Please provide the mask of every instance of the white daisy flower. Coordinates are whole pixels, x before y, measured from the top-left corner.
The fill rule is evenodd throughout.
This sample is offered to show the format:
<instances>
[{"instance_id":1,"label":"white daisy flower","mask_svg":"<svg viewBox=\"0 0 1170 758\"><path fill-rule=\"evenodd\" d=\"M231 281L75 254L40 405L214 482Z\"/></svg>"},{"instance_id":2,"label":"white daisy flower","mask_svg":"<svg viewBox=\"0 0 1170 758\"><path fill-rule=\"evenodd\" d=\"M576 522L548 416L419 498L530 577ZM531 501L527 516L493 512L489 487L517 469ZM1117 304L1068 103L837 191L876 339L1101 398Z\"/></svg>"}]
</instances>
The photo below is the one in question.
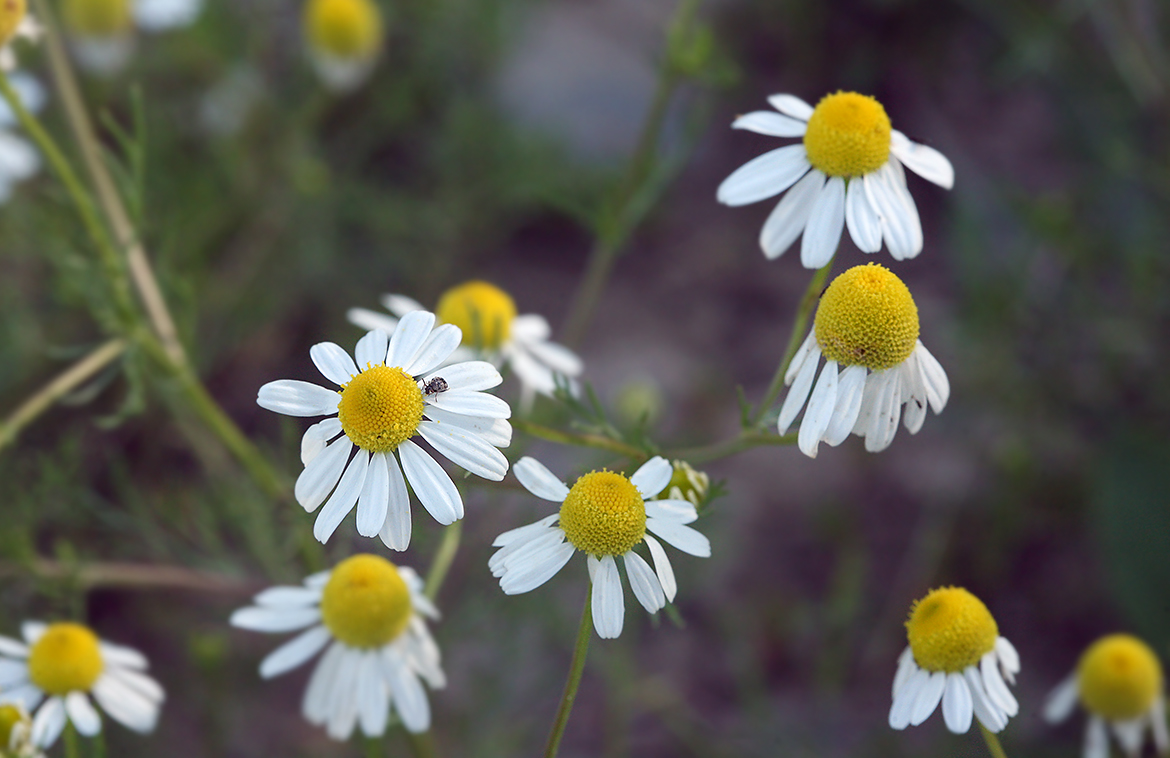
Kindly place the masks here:
<instances>
[{"instance_id":1,"label":"white daisy flower","mask_svg":"<svg viewBox=\"0 0 1170 758\"><path fill-rule=\"evenodd\" d=\"M378 6L371 0L308 0L304 8L303 27L309 56L318 75L327 88L339 93L351 92L365 82L375 66L383 41L383 18Z\"/></svg>"},{"instance_id":2,"label":"white daisy flower","mask_svg":"<svg viewBox=\"0 0 1170 758\"><path fill-rule=\"evenodd\" d=\"M8 200L17 184L32 177L39 171L41 164L40 154L29 141L13 132L20 125L16 116L5 100L0 99L0 204ZM22 71L8 74L10 84L26 109L34 114L43 107L46 97L45 90L34 76Z\"/></svg>"},{"instance_id":3,"label":"white daisy flower","mask_svg":"<svg viewBox=\"0 0 1170 758\"><path fill-rule=\"evenodd\" d=\"M907 288L895 275L876 263L851 268L835 279L821 297L812 330L791 361L784 380L791 387L778 417L778 431L783 436L807 401L798 436L798 446L807 456L815 458L820 441L836 447L851 433L864 437L866 450L881 452L893 441L905 405L905 426L913 435L922 427L928 403L937 415L946 406L950 390L946 372L919 339L918 311ZM813 383L822 354L827 361L814 388Z\"/></svg>"},{"instance_id":4,"label":"white daisy flower","mask_svg":"<svg viewBox=\"0 0 1170 758\"><path fill-rule=\"evenodd\" d=\"M967 733L974 715L991 733L998 733L1006 726L1008 719L1018 713L1018 703L1006 685L1014 683L1020 664L1018 653L1007 639L999 635L996 622L983 603L965 589L954 587L934 589L923 599L915 602L906 623L909 645L900 657L893 685L893 702L889 715L889 726L898 730L924 722L941 703L945 724L952 733Z\"/></svg>"},{"instance_id":5,"label":"white daisy flower","mask_svg":"<svg viewBox=\"0 0 1170 758\"><path fill-rule=\"evenodd\" d=\"M100 640L90 629L80 624L64 622L49 624L29 621L22 625L23 643L0 635L0 702L20 703L35 713L31 728L31 739L39 746L47 748L57 740L68 719L81 735L89 737L101 732L101 717L89 699L90 694L105 713L134 731L145 733L153 730L165 695L160 685L145 673L148 664L144 656L136 650Z\"/></svg>"},{"instance_id":6,"label":"white daisy flower","mask_svg":"<svg viewBox=\"0 0 1170 758\"><path fill-rule=\"evenodd\" d=\"M62 15L72 51L79 65L87 71L102 76L114 75L126 66L133 52L135 30L140 29L147 32L161 32L191 25L196 20L203 7L203 0L64 0Z\"/></svg>"},{"instance_id":7,"label":"white daisy flower","mask_svg":"<svg viewBox=\"0 0 1170 758\"><path fill-rule=\"evenodd\" d=\"M1049 694L1043 715L1050 724L1066 720L1078 702L1089 712L1083 758L1109 758L1107 727L1111 727L1117 740L1129 758L1139 757L1147 728L1151 731L1154 745L1160 756L1170 753L1162 668L1154 652L1141 640L1126 634L1114 634L1099 639L1084 652L1075 671Z\"/></svg>"},{"instance_id":8,"label":"white daisy flower","mask_svg":"<svg viewBox=\"0 0 1170 758\"><path fill-rule=\"evenodd\" d=\"M44 758L44 754L35 744L32 740L32 720L27 711L21 703L1 703L0 708L0 758Z\"/></svg>"},{"instance_id":9,"label":"white daisy flower","mask_svg":"<svg viewBox=\"0 0 1170 758\"><path fill-rule=\"evenodd\" d=\"M503 399L481 392L503 381L495 366L481 361L458 363L435 371L461 343L461 331L453 325L435 326L435 314L419 310L402 318L391 336L380 330L371 331L356 344L355 361L335 343L319 343L309 350L312 360L325 377L342 388L338 391L295 380L278 380L260 387L257 403L264 408L295 417L331 416L307 430L302 441L303 470L293 490L297 500L310 513L325 503L314 525L314 537L324 543L357 504L357 531L364 536L378 535L391 549L406 550L411 538L411 522L407 482L423 506L439 523L447 526L465 515L459 490L442 467L411 439L417 435L457 465L493 482L504 479L509 461L495 448L511 444L510 407Z\"/></svg>"},{"instance_id":10,"label":"white daisy flower","mask_svg":"<svg viewBox=\"0 0 1170 758\"><path fill-rule=\"evenodd\" d=\"M536 314L518 315L514 300L507 292L485 281L473 280L449 289L440 296L436 311L438 321L459 326L463 332L463 345L451 357L451 362L479 357L499 367L506 365L515 373L521 384L521 406L531 407L534 392L552 397L557 385L557 374L571 381L582 373L583 365L579 357L567 348L549 340L551 330L546 318ZM353 308L347 314L350 321L361 328L393 330L398 318L365 309ZM426 308L413 299L392 293L381 298L383 305L397 317Z\"/></svg>"},{"instance_id":11,"label":"white daisy flower","mask_svg":"<svg viewBox=\"0 0 1170 758\"><path fill-rule=\"evenodd\" d=\"M923 235L915 203L906 186L903 164L929 181L950 190L953 184L953 167L937 150L915 143L893 128L883 106L871 97L849 92L839 92L823 97L815 109L799 98L788 94L772 95L768 102L779 112L759 111L739 117L731 126L770 136L803 139L803 143L782 147L757 157L732 173L718 188L717 199L726 205L739 206L757 202L789 190L768 218L760 234L760 245L768 259L778 258L803 233L801 260L806 269L827 266L838 246L843 227L847 227L856 246L869 254L880 250L883 239L895 260L914 258L923 248Z\"/></svg>"},{"instance_id":12,"label":"white daisy flower","mask_svg":"<svg viewBox=\"0 0 1170 758\"><path fill-rule=\"evenodd\" d=\"M671 563L656 536L686 553L700 557L710 557L709 539L688 525L697 519L696 506L685 500L653 500L668 484L673 473L670 463L660 456L647 461L629 478L610 471L592 472L579 478L571 489L534 458L525 457L515 464L513 472L526 489L541 499L562 503L559 512L534 523L500 534L492 545L500 548L488 563L506 595L519 594L536 589L556 574L578 550L585 552L592 586L591 605L594 627L601 638L618 638L623 628L625 602L616 558L621 558L635 596L648 612L655 613L675 598L677 587ZM632 548L644 541L654 564L654 569Z\"/></svg>"},{"instance_id":13,"label":"white daisy flower","mask_svg":"<svg viewBox=\"0 0 1170 758\"><path fill-rule=\"evenodd\" d=\"M43 33L43 29L33 16L27 12L27 0L13 0L0 7L0 70L12 72L18 64L13 45L16 40L25 39L33 43L38 42Z\"/></svg>"},{"instance_id":14,"label":"white daisy flower","mask_svg":"<svg viewBox=\"0 0 1170 758\"><path fill-rule=\"evenodd\" d=\"M439 651L423 619L438 620L439 613L423 592L423 582L412 569L396 566L378 555L360 554L346 559L330 570L305 578L303 587L275 586L254 597L255 605L238 610L230 617L233 626L261 632L278 633L305 630L269 654L260 664L260 674L265 680L296 668L327 647L310 679L302 701L303 716L312 724L325 727L332 738L345 741L358 724L369 738L385 733L392 709L408 731L419 733L430 728L430 708L422 682L437 690L445 686Z\"/></svg>"}]
</instances>

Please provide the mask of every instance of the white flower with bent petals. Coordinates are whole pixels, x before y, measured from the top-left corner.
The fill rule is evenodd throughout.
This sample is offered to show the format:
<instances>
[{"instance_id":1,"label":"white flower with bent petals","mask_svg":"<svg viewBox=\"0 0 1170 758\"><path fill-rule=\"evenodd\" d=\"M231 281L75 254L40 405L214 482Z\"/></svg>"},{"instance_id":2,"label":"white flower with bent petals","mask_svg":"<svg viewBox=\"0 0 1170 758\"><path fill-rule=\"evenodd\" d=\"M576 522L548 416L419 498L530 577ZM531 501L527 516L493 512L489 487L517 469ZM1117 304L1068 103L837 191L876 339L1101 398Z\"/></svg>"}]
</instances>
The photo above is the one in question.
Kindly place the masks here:
<instances>
[{"instance_id":1,"label":"white flower with bent petals","mask_svg":"<svg viewBox=\"0 0 1170 758\"><path fill-rule=\"evenodd\" d=\"M30 178L37 173L41 164L40 155L32 144L12 131L20 125L16 115L4 100L0 100L0 204L8 200L16 184ZM44 89L36 78L22 71L8 73L11 86L16 92L23 106L34 114L43 107L46 97Z\"/></svg>"},{"instance_id":2,"label":"white flower with bent petals","mask_svg":"<svg viewBox=\"0 0 1170 758\"><path fill-rule=\"evenodd\" d=\"M145 673L147 662L139 651L100 640L88 627L74 623L54 623L26 622L22 625L23 643L0 635L0 702L19 703L35 713L31 729L31 740L46 749L56 741L69 720L82 736L92 736L101 731L101 717L89 699L91 695L105 713L134 731L145 733L153 730L165 695L160 685Z\"/></svg>"},{"instance_id":3,"label":"white flower with bent petals","mask_svg":"<svg viewBox=\"0 0 1170 758\"><path fill-rule=\"evenodd\" d=\"M439 299L436 315L440 322L457 325L463 330L463 345L451 357L451 362L481 357L497 366L508 365L521 383L521 407L531 407L533 392L552 397L557 386L557 374L570 382L582 373L583 365L579 357L569 349L550 340L551 329L546 319L538 314L517 314L516 304L509 294L488 282L473 280L449 289ZM365 309L355 308L348 312L349 321L363 328L392 330L397 322L397 318ZM390 294L382 298L383 305L398 318L415 310L425 310L424 306L409 297Z\"/></svg>"},{"instance_id":4,"label":"white flower with bent petals","mask_svg":"<svg viewBox=\"0 0 1170 758\"><path fill-rule=\"evenodd\" d=\"M311 724L325 727L332 738L345 741L358 725L367 737L383 735L393 712L410 733L425 732L430 725L430 708L422 681L435 690L446 686L438 649L423 619L438 619L438 612L423 592L423 580L410 568L396 566L380 556L360 553L337 564L332 570L306 577L302 587L273 587L255 596L255 605L237 610L231 617L232 626L271 634L305 630L269 654L260 665L260 675L267 680L300 666L328 646L312 674L303 698L302 713Z\"/></svg>"},{"instance_id":5,"label":"white flower with bent petals","mask_svg":"<svg viewBox=\"0 0 1170 758\"><path fill-rule=\"evenodd\" d=\"M477 361L455 364L435 371L461 343L460 329L451 325L434 326L434 314L418 310L402 318L391 336L380 330L371 331L356 344L355 361L335 343L320 343L310 348L311 359L326 378L340 386L340 392L297 380L278 380L260 387L257 402L264 408L295 417L331 416L307 430L302 440L303 471L293 488L297 501L310 513L325 503L314 525L314 537L325 543L356 504L358 531L362 536L379 536L390 549L406 550L412 531L407 482L423 506L440 524L448 525L464 516L462 497L448 473L410 438L419 436L456 464L481 477L495 481L504 479L509 462L497 448L511 444L510 408L504 400L481 391L500 384L501 374L489 363Z\"/></svg>"},{"instance_id":6,"label":"white flower with bent petals","mask_svg":"<svg viewBox=\"0 0 1170 758\"><path fill-rule=\"evenodd\" d=\"M851 433L864 437L866 450L881 452L893 441L905 405L904 424L911 434L917 433L925 420L927 405L939 414L948 402L950 387L944 370L919 339L918 311L907 288L896 276L881 266L872 263L850 269L836 278L822 295L812 330L791 361L784 380L791 388L779 412L778 431L783 436L807 401L798 436L798 446L808 457L816 457L820 441L836 447ZM822 355L827 361L814 387L814 380Z\"/></svg>"},{"instance_id":7,"label":"white flower with bent petals","mask_svg":"<svg viewBox=\"0 0 1170 758\"><path fill-rule=\"evenodd\" d=\"M787 191L765 223L760 235L760 245L768 259L778 258L803 233L801 261L806 268L822 268L831 260L845 226L859 249L868 253L880 251L883 239L895 260L914 258L924 247L920 218L906 184L903 165L939 186L950 189L954 178L952 165L940 152L913 142L892 127L884 108L873 98L850 92L838 92L824 97L815 108L794 95L773 95L768 101L779 112L759 111L740 116L732 127L783 138L804 138L801 144L785 146L761 155L736 170L718 187L717 200L729 206L740 206L760 201Z\"/></svg>"},{"instance_id":8,"label":"white flower with bent petals","mask_svg":"<svg viewBox=\"0 0 1170 758\"><path fill-rule=\"evenodd\" d=\"M910 617L906 623L909 644L900 657L893 685L893 701L889 715L889 725L896 730L921 724L941 705L946 726L953 734L967 733L974 715L990 732L999 733L1018 712L1018 703L1006 685L1013 684L1020 667L1019 655L1007 639L999 635L996 622L983 603L964 588L947 587L934 590L913 605Z\"/></svg>"},{"instance_id":9,"label":"white flower with bent petals","mask_svg":"<svg viewBox=\"0 0 1170 758\"><path fill-rule=\"evenodd\" d=\"M150 32L162 32L190 25L196 20L203 6L203 0L65 0L62 13L72 52L83 69L102 76L110 76L124 68L133 53L135 28Z\"/></svg>"},{"instance_id":10,"label":"white flower with bent petals","mask_svg":"<svg viewBox=\"0 0 1170 758\"><path fill-rule=\"evenodd\" d=\"M592 472L579 478L571 489L534 458L524 457L512 469L524 487L537 497L562 504L559 512L534 523L499 535L492 545L500 548L488 563L506 595L532 591L553 577L578 550L585 552L592 585L591 606L594 626L600 638L618 638L624 623L624 596L616 558L621 558L635 596L648 612L655 613L675 598L677 587L671 563L656 536L686 553L700 557L710 557L710 544L706 537L687 525L697 519L696 506L685 500L651 500L669 484L674 469L663 457L655 457L643 464L630 478L610 471ZM654 564L654 570L633 548L644 541Z\"/></svg>"},{"instance_id":11,"label":"white flower with bent petals","mask_svg":"<svg viewBox=\"0 0 1170 758\"><path fill-rule=\"evenodd\" d=\"M1086 729L1083 758L1110 758L1107 727L1111 727L1116 738L1129 758L1140 756L1147 728L1151 732L1155 748L1160 755L1170 754L1170 735L1168 731L1162 667L1153 651L1141 640L1126 634L1113 634L1099 639L1084 652L1075 671L1050 693L1043 715L1049 723L1059 723L1067 718L1079 701L1090 715Z\"/></svg>"},{"instance_id":12,"label":"white flower with bent petals","mask_svg":"<svg viewBox=\"0 0 1170 758\"><path fill-rule=\"evenodd\" d=\"M0 758L45 758L45 754L32 742L32 718L21 703L1 703L0 708Z\"/></svg>"}]
</instances>

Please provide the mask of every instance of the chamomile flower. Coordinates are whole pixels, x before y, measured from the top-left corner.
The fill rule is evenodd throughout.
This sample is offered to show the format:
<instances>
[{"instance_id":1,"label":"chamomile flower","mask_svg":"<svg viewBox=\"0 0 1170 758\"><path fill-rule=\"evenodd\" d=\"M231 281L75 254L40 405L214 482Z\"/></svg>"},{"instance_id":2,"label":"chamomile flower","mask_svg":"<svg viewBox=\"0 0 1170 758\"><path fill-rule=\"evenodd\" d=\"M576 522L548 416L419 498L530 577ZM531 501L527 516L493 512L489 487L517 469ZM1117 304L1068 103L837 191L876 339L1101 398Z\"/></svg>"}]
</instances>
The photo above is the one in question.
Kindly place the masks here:
<instances>
[{"instance_id":1,"label":"chamomile flower","mask_svg":"<svg viewBox=\"0 0 1170 758\"><path fill-rule=\"evenodd\" d=\"M1044 717L1050 723L1064 722L1078 702L1089 712L1083 753L1085 758L1109 758L1107 727L1111 728L1127 756L1134 758L1140 754L1147 727L1150 731L1158 754L1165 755L1170 751L1162 668L1154 652L1141 640L1126 634L1113 634L1099 639L1084 652L1075 671L1051 693L1045 706Z\"/></svg>"},{"instance_id":2,"label":"chamomile flower","mask_svg":"<svg viewBox=\"0 0 1170 758\"><path fill-rule=\"evenodd\" d=\"M35 713L31 727L31 740L45 749L53 744L69 720L82 736L92 736L101 731L101 718L90 700L90 695L106 714L134 731L145 733L154 729L164 696L162 687L145 673L148 661L136 650L100 640L90 629L80 624L64 622L55 623L25 622L22 627L24 642L0 636L0 702L20 703Z\"/></svg>"},{"instance_id":3,"label":"chamomile flower","mask_svg":"<svg viewBox=\"0 0 1170 758\"><path fill-rule=\"evenodd\" d=\"M889 715L889 726L898 730L921 723L932 714L941 701L945 724L951 732L959 734L969 731L973 714L990 732L997 733L1006 726L1008 718L1018 713L1018 702L1007 687L1020 669L1019 656L1010 642L999 634L996 622L983 603L964 588L945 587L934 590L913 605L906 625L909 644L900 657L893 685L893 702Z\"/></svg>"},{"instance_id":4,"label":"chamomile flower","mask_svg":"<svg viewBox=\"0 0 1170 758\"><path fill-rule=\"evenodd\" d=\"M872 453L884 450L894 438L905 405L905 426L913 435L922 427L928 403L937 415L943 410L949 397L949 383L943 368L919 340L918 311L907 288L896 276L880 265L871 263L849 269L834 280L821 297L812 330L794 356L784 380L791 387L777 418L779 434L785 434L807 400L798 436L798 448L807 455L815 458L820 441L837 446L852 432L865 438L865 448ZM814 388L813 383L822 354L827 361Z\"/></svg>"},{"instance_id":5,"label":"chamomile flower","mask_svg":"<svg viewBox=\"0 0 1170 758\"><path fill-rule=\"evenodd\" d=\"M623 628L625 602L616 559L621 558L635 596L648 612L655 613L675 598L677 586L670 560L654 535L686 553L701 557L710 557L710 545L706 537L687 525L697 519L696 506L685 500L653 500L670 482L673 467L663 458L655 457L643 464L630 478L615 472L595 471L580 477L570 489L537 460L526 456L514 465L514 472L524 487L537 497L562 504L558 512L529 525L500 534L492 545L500 548L489 561L489 567L507 595L532 591L553 577L577 551L585 552L592 585L591 605L594 627L601 638L618 638ZM654 563L654 570L633 548L644 541Z\"/></svg>"},{"instance_id":6,"label":"chamomile flower","mask_svg":"<svg viewBox=\"0 0 1170 758\"><path fill-rule=\"evenodd\" d=\"M337 564L332 570L306 577L302 587L275 586L254 597L255 605L238 610L230 617L233 626L260 632L279 633L305 630L269 654L260 665L260 675L267 680L300 666L326 647L309 681L302 703L303 716L312 724L325 727L332 738L345 741L359 724L364 735L372 737L385 733L392 711L409 731L417 733L429 729L430 709L422 681L435 690L446 686L438 649L423 619L438 619L438 612L423 592L423 583L414 570L396 565L379 556L361 553Z\"/></svg>"},{"instance_id":7,"label":"chamomile flower","mask_svg":"<svg viewBox=\"0 0 1170 758\"><path fill-rule=\"evenodd\" d=\"M80 66L91 73L104 76L113 75L125 67L133 51L135 30L139 29L148 32L160 32L191 25L196 19L203 7L203 0L64 0L62 12L72 51Z\"/></svg>"},{"instance_id":8,"label":"chamomile flower","mask_svg":"<svg viewBox=\"0 0 1170 758\"><path fill-rule=\"evenodd\" d=\"M17 184L30 178L38 172L41 164L40 155L30 142L15 133L18 123L17 117L5 101L0 100L0 204L8 200ZM10 83L25 108L31 112L39 111L45 102L45 91L37 79L23 70L8 74Z\"/></svg>"},{"instance_id":9,"label":"chamomile flower","mask_svg":"<svg viewBox=\"0 0 1170 758\"><path fill-rule=\"evenodd\" d=\"M1 703L0 708L0 758L44 758L44 754L33 742L31 738L32 719L22 704L18 703Z\"/></svg>"},{"instance_id":10,"label":"chamomile flower","mask_svg":"<svg viewBox=\"0 0 1170 758\"><path fill-rule=\"evenodd\" d=\"M448 473L411 438L420 436L445 457L474 474L495 481L503 480L509 463L496 447L506 447L511 440L510 408L504 400L481 391L498 385L503 380L495 367L483 361L463 362L435 371L461 343L461 330L453 325L435 326L435 314L419 310L401 318L391 336L380 330L371 331L356 344L355 361L335 343L319 343L311 348L310 357L325 377L340 387L339 391L296 380L278 380L260 387L257 403L268 410L299 417L331 416L309 428L302 439L302 462L306 465L293 490L297 501L310 513L325 503L314 524L314 537L325 543L356 504L358 534L379 537L390 548L404 551L410 543L411 523L407 482L426 510L440 523L448 526L465 514L461 496Z\"/></svg>"},{"instance_id":11,"label":"chamomile flower","mask_svg":"<svg viewBox=\"0 0 1170 758\"><path fill-rule=\"evenodd\" d=\"M672 465L672 475L666 487L655 499L685 500L697 508L702 505L710 490L710 480L708 475L693 468L686 460L673 460Z\"/></svg>"},{"instance_id":12,"label":"chamomile flower","mask_svg":"<svg viewBox=\"0 0 1170 758\"><path fill-rule=\"evenodd\" d=\"M858 248L867 253L879 252L883 240L896 261L916 257L924 246L920 218L906 184L903 165L929 181L948 189L953 185L953 166L936 150L913 142L893 128L884 107L874 98L851 92L839 92L824 97L814 108L793 94L772 95L768 102L779 112L759 111L740 116L732 127L783 138L802 138L802 143L782 147L757 157L732 173L718 188L717 200L735 207L757 202L788 191L767 219L760 235L760 245L768 259L778 258L802 234L801 261L806 268L821 268L831 260L845 226Z\"/></svg>"},{"instance_id":13,"label":"chamomile flower","mask_svg":"<svg viewBox=\"0 0 1170 758\"><path fill-rule=\"evenodd\" d=\"M350 91L363 84L373 70L383 41L383 19L377 5L371 0L308 0L304 8L303 27L310 58L318 75L327 88L340 92Z\"/></svg>"},{"instance_id":14,"label":"chamomile flower","mask_svg":"<svg viewBox=\"0 0 1170 758\"><path fill-rule=\"evenodd\" d=\"M17 67L17 61L12 43L19 39L26 39L32 42L37 42L44 31L27 9L27 0L11 0L0 5L0 69L8 73Z\"/></svg>"},{"instance_id":15,"label":"chamomile flower","mask_svg":"<svg viewBox=\"0 0 1170 758\"><path fill-rule=\"evenodd\" d=\"M549 340L551 330L546 318L536 314L518 315L514 300L507 292L485 281L472 280L449 289L440 296L436 311L439 322L457 325L463 330L463 344L450 360L465 360L474 356L483 358L498 366L508 365L522 384L521 406L530 407L535 392L552 397L557 386L557 374L571 381L582 373L583 366L579 357L567 348ZM348 318L354 324L367 329L393 329L397 318L361 308L349 310ZM418 302L405 296L392 294L382 297L382 304L397 317L426 308Z\"/></svg>"}]
</instances>

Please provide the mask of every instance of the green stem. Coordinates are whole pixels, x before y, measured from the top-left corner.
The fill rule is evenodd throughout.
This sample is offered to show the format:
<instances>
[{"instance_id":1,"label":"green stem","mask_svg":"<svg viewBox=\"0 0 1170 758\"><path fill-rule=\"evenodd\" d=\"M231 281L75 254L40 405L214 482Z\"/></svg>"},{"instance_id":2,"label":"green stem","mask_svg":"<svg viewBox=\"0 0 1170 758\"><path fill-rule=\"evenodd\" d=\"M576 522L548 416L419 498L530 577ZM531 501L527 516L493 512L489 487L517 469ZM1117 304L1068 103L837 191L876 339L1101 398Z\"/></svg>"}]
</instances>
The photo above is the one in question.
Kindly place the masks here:
<instances>
[{"instance_id":1,"label":"green stem","mask_svg":"<svg viewBox=\"0 0 1170 758\"><path fill-rule=\"evenodd\" d=\"M787 346L776 372L751 424L753 428L757 426L778 398L785 385L784 381L785 375L800 345L805 338L808 319L825 287L825 283L832 268L835 257L835 253L833 258L813 276L800 302Z\"/></svg>"},{"instance_id":2,"label":"green stem","mask_svg":"<svg viewBox=\"0 0 1170 758\"><path fill-rule=\"evenodd\" d=\"M406 731L407 741L415 758L437 758L438 753L435 745L433 736L430 731L416 734Z\"/></svg>"},{"instance_id":3,"label":"green stem","mask_svg":"<svg viewBox=\"0 0 1170 758\"><path fill-rule=\"evenodd\" d=\"M557 754L577 693L583 672L590 639L592 635L592 615L591 611L592 587L590 586L586 598L568 677L562 697L545 750L545 758L554 758Z\"/></svg>"},{"instance_id":4,"label":"green stem","mask_svg":"<svg viewBox=\"0 0 1170 758\"><path fill-rule=\"evenodd\" d=\"M65 754L66 758L81 758L81 749L78 735L71 721L67 720L64 731L64 738Z\"/></svg>"},{"instance_id":5,"label":"green stem","mask_svg":"<svg viewBox=\"0 0 1170 758\"><path fill-rule=\"evenodd\" d=\"M993 758L1007 758L1006 754L997 736L991 732L980 722L976 719L989 752Z\"/></svg>"},{"instance_id":6,"label":"green stem","mask_svg":"<svg viewBox=\"0 0 1170 758\"><path fill-rule=\"evenodd\" d=\"M425 586L425 593L432 602L436 599L459 547L462 529L462 521L458 520L445 528L441 542L427 574Z\"/></svg>"},{"instance_id":7,"label":"green stem","mask_svg":"<svg viewBox=\"0 0 1170 758\"><path fill-rule=\"evenodd\" d=\"M542 439L562 444L606 450L637 460L645 460L648 456L645 451L617 440L602 435L561 431L513 417L510 421L514 428L520 431Z\"/></svg>"},{"instance_id":8,"label":"green stem","mask_svg":"<svg viewBox=\"0 0 1170 758\"><path fill-rule=\"evenodd\" d=\"M703 463L726 458L752 448L763 446L784 446L796 444L797 432L781 435L765 432L755 432L746 430L734 439L710 445L673 451L663 454L671 460L680 459L693 464Z\"/></svg>"}]
</instances>

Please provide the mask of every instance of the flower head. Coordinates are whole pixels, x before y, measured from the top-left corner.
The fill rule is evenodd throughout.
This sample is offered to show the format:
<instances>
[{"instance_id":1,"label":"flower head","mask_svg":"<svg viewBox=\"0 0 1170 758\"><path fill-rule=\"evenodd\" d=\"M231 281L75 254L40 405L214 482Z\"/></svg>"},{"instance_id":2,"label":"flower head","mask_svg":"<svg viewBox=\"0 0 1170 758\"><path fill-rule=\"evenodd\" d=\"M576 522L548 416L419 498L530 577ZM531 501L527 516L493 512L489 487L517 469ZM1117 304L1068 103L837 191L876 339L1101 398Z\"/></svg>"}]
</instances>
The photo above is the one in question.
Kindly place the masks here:
<instances>
[{"instance_id":1,"label":"flower head","mask_svg":"<svg viewBox=\"0 0 1170 758\"><path fill-rule=\"evenodd\" d=\"M685 500L698 508L702 506L710 491L710 478L705 472L697 471L686 460L673 460L672 465L672 476L665 489L655 499Z\"/></svg>"},{"instance_id":2,"label":"flower head","mask_svg":"<svg viewBox=\"0 0 1170 758\"><path fill-rule=\"evenodd\" d=\"M601 638L619 637L624 623L624 598L616 560L622 558L634 594L649 613L655 613L674 599L677 587L669 559L655 535L684 552L704 558L711 554L708 538L687 525L698 518L694 505L685 500L653 500L670 482L673 467L663 458L655 456L628 478L618 472L596 471L581 476L570 489L537 460L525 456L513 468L522 485L539 498L561 503L559 512L527 526L502 533L492 544L500 548L488 563L506 595L531 591L555 575L577 551L585 553L592 584L591 606L595 629ZM645 542L655 566L654 570L633 548Z\"/></svg>"},{"instance_id":3,"label":"flower head","mask_svg":"<svg viewBox=\"0 0 1170 758\"><path fill-rule=\"evenodd\" d=\"M784 382L792 387L780 410L777 429L784 435L807 401L798 437L800 450L815 458L820 441L837 446L852 432L865 438L869 452L883 451L892 441L906 405L904 424L911 434L917 433L925 419L927 404L938 414L945 407L950 391L946 373L919 339L918 312L910 293L900 279L883 267L873 263L849 269L834 280L822 296L813 328L789 365ZM814 388L813 383L822 354L827 362Z\"/></svg>"},{"instance_id":4,"label":"flower head","mask_svg":"<svg viewBox=\"0 0 1170 758\"><path fill-rule=\"evenodd\" d=\"M760 234L760 245L768 259L781 256L802 233L801 261L806 268L820 268L830 262L845 226L858 248L867 253L880 251L883 240L896 260L916 257L923 247L922 225L905 180L903 165L932 182L949 189L953 184L953 169L946 158L933 149L913 142L893 128L884 107L875 98L851 92L839 92L824 97L815 108L793 95L774 95L768 99L778 112L760 111L740 116L732 127L784 138L802 137L803 143L782 147L760 156L736 170L719 187L716 198L724 204L736 206L757 202L789 190L768 218Z\"/></svg>"},{"instance_id":5,"label":"flower head","mask_svg":"<svg viewBox=\"0 0 1170 758\"><path fill-rule=\"evenodd\" d=\"M346 740L358 724L366 736L383 735L392 709L411 733L429 729L430 711L422 681L434 689L445 687L439 652L423 618L438 619L438 612L423 592L423 582L412 569L395 565L378 555L358 554L338 563L332 570L307 577L301 587L273 587L254 597L255 605L237 610L230 619L235 627L273 633L305 630L269 654L260 664L260 675L267 679L296 668L328 646L314 670L303 699L302 713L310 723L325 727L333 739Z\"/></svg>"},{"instance_id":6,"label":"flower head","mask_svg":"<svg viewBox=\"0 0 1170 758\"><path fill-rule=\"evenodd\" d=\"M159 32L191 25L202 10L203 0L64 0L62 15L73 53L81 67L92 73L104 76L114 75L126 66L133 51L135 29L151 32Z\"/></svg>"},{"instance_id":7,"label":"flower head","mask_svg":"<svg viewBox=\"0 0 1170 758\"><path fill-rule=\"evenodd\" d=\"M0 703L0 758L44 758L44 753L32 742L32 719L22 703Z\"/></svg>"},{"instance_id":8,"label":"flower head","mask_svg":"<svg viewBox=\"0 0 1170 758\"><path fill-rule=\"evenodd\" d=\"M31 726L31 740L46 748L54 743L68 720L83 736L91 736L101 731L101 719L88 698L89 694L107 714L135 731L148 732L153 730L164 695L162 688L145 673L147 660L136 650L102 641L87 626L66 622L47 624L27 621L22 628L24 642L0 636L0 703L19 703L36 713Z\"/></svg>"},{"instance_id":9,"label":"flower head","mask_svg":"<svg viewBox=\"0 0 1170 758\"><path fill-rule=\"evenodd\" d=\"M310 54L319 75L326 86L340 92L352 90L364 82L373 68L383 41L383 20L377 5L371 0L308 0L304 8L303 27Z\"/></svg>"},{"instance_id":10,"label":"flower head","mask_svg":"<svg viewBox=\"0 0 1170 758\"><path fill-rule=\"evenodd\" d=\"M27 0L0 0L0 45L4 45L13 39L21 25L27 17Z\"/></svg>"},{"instance_id":11,"label":"flower head","mask_svg":"<svg viewBox=\"0 0 1170 758\"><path fill-rule=\"evenodd\" d=\"M906 625L909 644L900 657L893 687L893 702L889 716L890 727L898 730L922 723L941 704L946 725L953 733L966 733L974 715L991 732L999 732L1006 726L1008 718L1018 713L1018 703L1007 687L1019 670L1019 657L1011 643L999 634L997 624L983 602L963 588L944 587L932 591L924 598L914 603Z\"/></svg>"}]
</instances>

